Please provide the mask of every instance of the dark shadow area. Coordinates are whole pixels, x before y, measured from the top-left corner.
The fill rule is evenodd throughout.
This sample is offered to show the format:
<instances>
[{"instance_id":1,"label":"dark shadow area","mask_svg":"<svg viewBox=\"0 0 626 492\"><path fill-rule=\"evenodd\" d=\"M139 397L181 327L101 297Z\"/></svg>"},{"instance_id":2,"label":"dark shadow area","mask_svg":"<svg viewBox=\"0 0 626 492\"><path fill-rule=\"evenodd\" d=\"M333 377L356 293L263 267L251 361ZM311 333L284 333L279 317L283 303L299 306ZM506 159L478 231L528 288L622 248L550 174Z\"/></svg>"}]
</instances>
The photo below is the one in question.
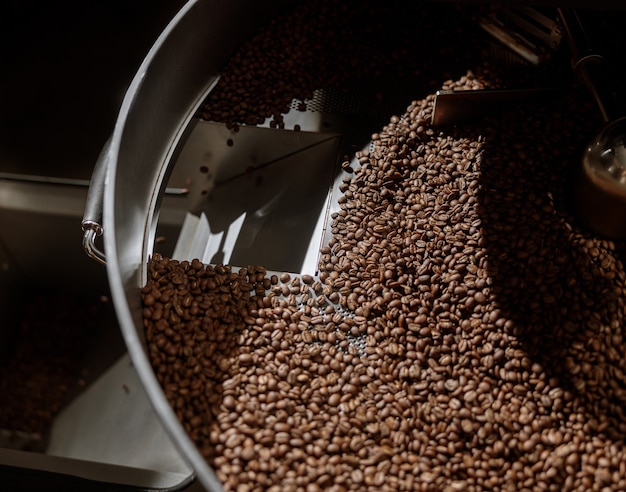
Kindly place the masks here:
<instances>
[{"instance_id":1,"label":"dark shadow area","mask_svg":"<svg viewBox=\"0 0 626 492\"><path fill-rule=\"evenodd\" d=\"M0 440L2 447L38 452L45 452L49 432L57 415L111 365L125 350L114 316L111 304L91 295L78 296L68 292L52 291L31 286L23 309L12 314L18 318L15 326L5 328L10 330L10 337L3 349L8 353L0 365Z\"/></svg>"},{"instance_id":2,"label":"dark shadow area","mask_svg":"<svg viewBox=\"0 0 626 492\"><path fill-rule=\"evenodd\" d=\"M98 1L86 3L71 0L63 3L4 1L0 18L0 58L2 62L0 73L0 171L55 177L88 179L102 146L111 133L126 90L143 59L163 28L185 2L181 0L149 2Z\"/></svg>"},{"instance_id":3,"label":"dark shadow area","mask_svg":"<svg viewBox=\"0 0 626 492\"><path fill-rule=\"evenodd\" d=\"M479 134L485 130L488 135L482 154L479 211L487 255L482 265L492 281L484 291L498 306L503 318L513 321L504 331L516 338L533 363L539 363L552 381L567 390L564 399L574 400L586 410L589 430L603 432L618 440L626 438L626 352L624 242L604 240L580 225L571 210L578 197L572 194L571 177L580 163L584 147L603 123L585 89L581 88L549 104L521 106L484 121L473 130ZM604 17L606 39L613 38L621 21ZM623 61L624 39L612 49L609 58ZM623 92L624 77L612 81L615 90Z\"/></svg>"}]
</instances>

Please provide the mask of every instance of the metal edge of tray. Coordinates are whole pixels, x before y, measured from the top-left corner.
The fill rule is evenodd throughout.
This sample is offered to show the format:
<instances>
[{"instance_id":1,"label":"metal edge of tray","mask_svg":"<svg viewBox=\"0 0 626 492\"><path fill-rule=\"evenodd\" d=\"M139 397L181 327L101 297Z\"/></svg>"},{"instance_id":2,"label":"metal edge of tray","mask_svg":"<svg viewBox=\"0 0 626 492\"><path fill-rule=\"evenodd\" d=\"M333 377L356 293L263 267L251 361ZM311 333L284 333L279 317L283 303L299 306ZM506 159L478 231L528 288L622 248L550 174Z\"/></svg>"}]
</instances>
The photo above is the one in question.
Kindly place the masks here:
<instances>
[{"instance_id":1,"label":"metal edge of tray","mask_svg":"<svg viewBox=\"0 0 626 492\"><path fill-rule=\"evenodd\" d=\"M227 3L214 0L191 0L179 11L152 47L132 81L122 103L111 141L112 158L107 171L104 193L103 225L108 278L117 316L129 354L151 403L175 445L194 470L199 480L208 491L222 490L222 485L188 436L165 397L148 359L143 332L140 289L144 282L146 265L150 254L162 189L165 185L169 160L173 158L178 141L184 138L184 130L223 66L235 50L263 20L271 17L283 2L249 3L242 0Z\"/></svg>"},{"instance_id":2,"label":"metal edge of tray","mask_svg":"<svg viewBox=\"0 0 626 492\"><path fill-rule=\"evenodd\" d=\"M71 490L130 490L148 490L145 485L150 483L149 490L179 490L188 486L193 480L192 476L181 475L171 472L154 471L113 464L99 463L73 458L62 457L17 450L0 448L0 469L3 473L3 487L8 487L12 490L12 476L21 487L25 485L22 476L27 473L29 477L29 483L49 486L55 483L63 488L72 484Z\"/></svg>"}]
</instances>

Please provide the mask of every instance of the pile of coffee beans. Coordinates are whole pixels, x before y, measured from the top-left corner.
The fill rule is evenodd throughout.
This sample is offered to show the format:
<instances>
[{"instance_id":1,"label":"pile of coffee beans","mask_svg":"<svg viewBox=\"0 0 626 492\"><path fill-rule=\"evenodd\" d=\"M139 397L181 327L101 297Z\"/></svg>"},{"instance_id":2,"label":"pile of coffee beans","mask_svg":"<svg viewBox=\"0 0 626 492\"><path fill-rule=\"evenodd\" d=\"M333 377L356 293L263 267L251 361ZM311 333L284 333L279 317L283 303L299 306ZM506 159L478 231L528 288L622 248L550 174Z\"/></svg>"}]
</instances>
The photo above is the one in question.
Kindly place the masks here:
<instances>
[{"instance_id":1,"label":"pile of coffee beans","mask_svg":"<svg viewBox=\"0 0 626 492\"><path fill-rule=\"evenodd\" d=\"M601 123L584 92L569 92L553 100L508 107L469 124L437 129L430 124L435 97L432 93L414 101L371 137L371 149L355 154L351 174L341 182L340 210L332 217L330 241L321 250L318 277L269 272L261 266L204 265L198 261L177 261L155 255L150 262L148 281L142 291L144 324L150 359L165 394L188 434L228 490L251 491L435 490L439 491L520 490L626 490L626 332L626 278L623 243L597 237L579 225L570 213L569 176L579 160L585 143ZM447 89L481 89L495 81L468 73L441 84ZM451 45L424 57L440 57Z\"/></svg>"},{"instance_id":2,"label":"pile of coffee beans","mask_svg":"<svg viewBox=\"0 0 626 492\"><path fill-rule=\"evenodd\" d=\"M577 227L567 208L567 173L581 150L580 137L590 131L573 116L593 111L567 96L550 105L524 106L473 125L445 130L429 126L434 96L413 103L372 138L372 150L356 154L360 165L342 185L341 210L334 216L331 239L321 253L319 278L269 274L261 267L232 268L154 257L143 293L145 326L151 359L164 391L184 426L228 490L576 490L619 490L626 487L624 319L626 299L623 245L597 238ZM469 75L447 86L468 87L478 83Z\"/></svg>"},{"instance_id":3,"label":"pile of coffee beans","mask_svg":"<svg viewBox=\"0 0 626 492\"><path fill-rule=\"evenodd\" d=\"M384 106L391 106L400 86L409 84L427 93L439 87L442 79L461 76L466 66L475 66L484 55L480 45L484 35L468 15L459 14L456 7L434 3L424 6L422 2L405 2L392 10L382 2L350 0L308 0L287 8L240 47L221 72L218 84L198 111L198 116L205 120L222 122L235 129L241 124L256 125L268 120L271 127L285 129L284 116L294 104L301 112L309 109L316 90L332 90L340 94L366 92L365 96L374 99ZM429 52L431 45L442 47L436 57ZM396 109L401 111L411 99ZM453 49L457 45L463 45L463 50ZM452 14L455 22L449 22Z\"/></svg>"}]
</instances>

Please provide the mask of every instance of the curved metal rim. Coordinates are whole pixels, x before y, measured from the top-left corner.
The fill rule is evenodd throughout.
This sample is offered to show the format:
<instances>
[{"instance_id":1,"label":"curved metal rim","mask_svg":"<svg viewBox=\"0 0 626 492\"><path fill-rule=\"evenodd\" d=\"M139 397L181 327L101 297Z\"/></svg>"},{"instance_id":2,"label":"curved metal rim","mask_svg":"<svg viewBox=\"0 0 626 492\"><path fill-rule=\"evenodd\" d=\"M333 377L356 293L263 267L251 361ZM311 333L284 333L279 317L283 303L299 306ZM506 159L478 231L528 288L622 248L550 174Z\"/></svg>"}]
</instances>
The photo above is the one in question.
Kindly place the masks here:
<instances>
[{"instance_id":1,"label":"curved metal rim","mask_svg":"<svg viewBox=\"0 0 626 492\"><path fill-rule=\"evenodd\" d=\"M148 358L145 354L142 342L135 331L122 329L129 354L152 404L172 440L184 457L195 471L200 482L210 491L223 491L223 486L191 440L166 399ZM125 290L121 277L116 241L115 220L115 186L107 186L104 191L103 224L107 232L104 236L105 250L107 254L107 271L111 293L119 323L123 326L134 326L134 321L125 294ZM145 75L160 49L164 46L169 35L199 0L190 0L181 9L162 32L151 48L129 86L122 103L111 141L111 152L113 156L118 156L127 118ZM115 183L117 159L112 159L107 171L107 184Z\"/></svg>"}]
</instances>

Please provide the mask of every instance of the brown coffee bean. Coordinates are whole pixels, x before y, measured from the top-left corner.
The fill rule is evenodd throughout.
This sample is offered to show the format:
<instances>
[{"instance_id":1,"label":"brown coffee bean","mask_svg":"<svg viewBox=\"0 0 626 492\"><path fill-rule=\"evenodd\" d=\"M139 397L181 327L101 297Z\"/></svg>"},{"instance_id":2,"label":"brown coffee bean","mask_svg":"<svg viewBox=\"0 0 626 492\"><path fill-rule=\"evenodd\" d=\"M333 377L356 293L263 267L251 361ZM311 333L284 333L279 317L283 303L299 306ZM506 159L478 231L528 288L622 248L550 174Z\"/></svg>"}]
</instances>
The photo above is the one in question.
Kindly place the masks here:
<instances>
[{"instance_id":1,"label":"brown coffee bean","mask_svg":"<svg viewBox=\"0 0 626 492\"><path fill-rule=\"evenodd\" d=\"M451 128L433 128L434 86L419 88L430 96L414 101L373 135L369 148L341 158L352 170L343 174L319 264L319 277L268 273L265 268L249 266L237 273L227 265L212 267L153 257L143 295L147 347L155 372L176 414L226 487L235 490L424 490L591 490L595 487L619 490L626 482L623 411L626 395L622 388L623 322L626 290L622 244L602 240L578 228L566 209L567 169L580 158L576 141L591 128L584 103L568 96L549 104L522 106ZM311 9L288 29L276 24L225 71L218 89L202 108L212 119L256 123L266 119L274 130L284 126L282 115L298 87L307 87L308 76L290 72L305 56L302 46L315 51L327 41L366 26L369 39L379 24L395 44L380 57L351 55L346 67L361 74L382 73L408 49L376 3L360 10L380 13L376 22L356 22L357 11L323 0L323 8ZM420 40L420 63L444 59L447 72L461 51L451 39L461 32L463 44L475 41L453 9L419 4L427 15L411 19L411 39ZM436 85L451 90L507 86L498 67L484 67ZM432 18L439 7L447 14L437 30ZM346 73L335 66L336 75L324 77L340 85ZM346 42L332 53L338 59L353 48ZM333 27L314 24L320 11ZM282 74L277 81L256 82L273 73ZM418 68L434 80L440 72ZM267 59L276 44L282 55ZM310 100L311 91L296 98L296 102ZM351 12L350 23L335 21ZM468 59L457 68L467 71ZM295 31L302 39L288 38Z\"/></svg>"}]
</instances>

